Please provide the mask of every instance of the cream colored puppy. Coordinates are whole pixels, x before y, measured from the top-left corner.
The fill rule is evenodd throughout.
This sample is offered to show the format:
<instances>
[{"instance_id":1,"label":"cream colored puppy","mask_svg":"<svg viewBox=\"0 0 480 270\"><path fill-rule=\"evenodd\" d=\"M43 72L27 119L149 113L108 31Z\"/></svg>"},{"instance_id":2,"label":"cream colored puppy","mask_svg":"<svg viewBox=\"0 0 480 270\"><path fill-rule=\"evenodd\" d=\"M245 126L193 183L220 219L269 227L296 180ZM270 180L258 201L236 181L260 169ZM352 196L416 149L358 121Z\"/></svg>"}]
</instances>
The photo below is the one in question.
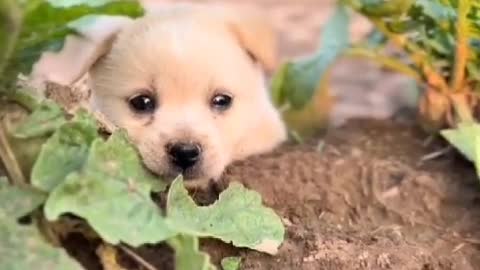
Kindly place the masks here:
<instances>
[{"instance_id":1,"label":"cream colored puppy","mask_svg":"<svg viewBox=\"0 0 480 270\"><path fill-rule=\"evenodd\" d=\"M85 71L89 71L93 106L117 126L126 130L133 143L137 146L146 166L154 173L171 178L181 174L189 180L217 179L232 161L271 150L286 138L285 126L270 100L264 73L274 67L276 54L274 33L260 15L250 10L235 10L226 6L178 4L158 9L137 20L118 19L109 21L105 26L96 25L96 30L89 29L84 32L86 39L81 47L75 46L75 58L69 62L75 68L63 77L64 82L70 82L79 78Z\"/></svg>"}]
</instances>

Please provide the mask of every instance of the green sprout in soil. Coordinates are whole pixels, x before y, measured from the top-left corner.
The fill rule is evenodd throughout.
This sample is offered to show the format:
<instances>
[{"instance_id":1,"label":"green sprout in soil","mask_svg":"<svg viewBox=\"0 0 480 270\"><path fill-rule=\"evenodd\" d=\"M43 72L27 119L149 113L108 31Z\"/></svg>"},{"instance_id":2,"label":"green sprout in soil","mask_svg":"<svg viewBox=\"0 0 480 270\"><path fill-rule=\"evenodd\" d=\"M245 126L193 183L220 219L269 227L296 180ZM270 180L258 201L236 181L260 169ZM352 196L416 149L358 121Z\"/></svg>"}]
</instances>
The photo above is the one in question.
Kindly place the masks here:
<instances>
[{"instance_id":1,"label":"green sprout in soil","mask_svg":"<svg viewBox=\"0 0 480 270\"><path fill-rule=\"evenodd\" d=\"M304 110L320 91L326 91L328 86L321 87L329 77L329 71L341 56L368 59L396 72L403 74L415 81L421 93L418 105L418 123L428 132L442 135L469 159L480 165L480 152L474 150L480 147L477 138L480 130L478 123L480 104L480 1L471 0L342 0L338 2L336 11L324 28L318 52L310 57L286 63L274 78L274 97L280 106L289 108L293 112ZM353 12L359 14L369 20L375 29L368 38L360 42L354 43L349 42L349 15Z\"/></svg>"},{"instance_id":2,"label":"green sprout in soil","mask_svg":"<svg viewBox=\"0 0 480 270\"><path fill-rule=\"evenodd\" d=\"M35 62L45 50L61 49L65 36L77 33L73 27L81 27L84 16L89 16L89 24L98 15L118 15L134 17L142 15L143 11L137 1L91 0L32 0L28 1L0 0L0 38L3 42L0 46L0 163L7 177L0 177L0 269L83 269L61 247L62 237L77 229L88 239L94 238L103 241L103 253L107 258L118 249L137 258L132 249L147 244L168 243L175 251L175 269L180 270L216 270L208 255L199 250L199 238L214 238L241 248L247 248L274 255L283 241L285 232L282 222L273 210L263 206L261 196L238 183L231 183L214 204L199 207L189 195L180 176L169 185L145 169L135 148L124 131L118 130L105 135L97 118L81 108L75 112L68 112L52 100L34 97L29 89L18 90L16 84L19 73L28 74ZM234 270L240 268L241 258L229 257L222 261L222 268ZM161 209L151 197L156 193L166 193L166 209ZM29 216L34 222L28 226L17 221ZM115 263L101 257L103 263ZM149 262L137 260L140 264ZM151 265L142 266L152 269Z\"/></svg>"}]
</instances>

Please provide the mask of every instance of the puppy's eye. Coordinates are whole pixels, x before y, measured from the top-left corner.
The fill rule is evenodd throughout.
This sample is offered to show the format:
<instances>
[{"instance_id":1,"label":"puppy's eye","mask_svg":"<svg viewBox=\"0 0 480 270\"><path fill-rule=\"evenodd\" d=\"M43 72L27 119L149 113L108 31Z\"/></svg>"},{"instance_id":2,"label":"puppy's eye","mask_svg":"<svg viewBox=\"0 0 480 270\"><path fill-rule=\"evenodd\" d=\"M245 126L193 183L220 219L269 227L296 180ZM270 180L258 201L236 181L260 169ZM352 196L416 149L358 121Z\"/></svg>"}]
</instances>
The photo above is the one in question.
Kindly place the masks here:
<instances>
[{"instance_id":1,"label":"puppy's eye","mask_svg":"<svg viewBox=\"0 0 480 270\"><path fill-rule=\"evenodd\" d=\"M137 113L150 113L154 111L156 107L156 102L155 98L147 94L142 94L133 97L128 100L129 104L132 110Z\"/></svg>"},{"instance_id":2,"label":"puppy's eye","mask_svg":"<svg viewBox=\"0 0 480 270\"><path fill-rule=\"evenodd\" d=\"M211 107L216 110L220 111L224 111L230 108L233 102L233 98L229 95L225 94L217 94L212 98L211 103Z\"/></svg>"}]
</instances>

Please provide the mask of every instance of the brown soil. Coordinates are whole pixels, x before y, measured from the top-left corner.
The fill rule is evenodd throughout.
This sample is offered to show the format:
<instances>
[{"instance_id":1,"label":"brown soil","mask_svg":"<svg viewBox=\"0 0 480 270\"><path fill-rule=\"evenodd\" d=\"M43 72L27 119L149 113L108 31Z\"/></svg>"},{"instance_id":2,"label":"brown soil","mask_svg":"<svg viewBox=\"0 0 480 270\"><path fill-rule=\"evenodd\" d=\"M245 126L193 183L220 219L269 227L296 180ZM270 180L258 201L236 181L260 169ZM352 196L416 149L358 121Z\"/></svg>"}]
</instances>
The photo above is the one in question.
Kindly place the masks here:
<instances>
[{"instance_id":1,"label":"brown soil","mask_svg":"<svg viewBox=\"0 0 480 270\"><path fill-rule=\"evenodd\" d=\"M242 269L346 269L392 269L401 270L480 269L480 196L478 180L471 165L461 160L457 154L451 153L436 159L422 162L423 157L443 146L439 145L424 146L424 136L408 125L386 121L356 120L326 136L325 140L313 142L303 145L285 145L273 153L252 158L231 166L225 176L224 183L238 181L261 193L265 203L276 210L283 218L287 228L286 239L278 255L273 257L253 251L237 249L217 241L205 240L202 248L212 255L214 262L218 263L221 257L234 255L243 257ZM160 270L172 268L172 253L164 246L141 248L138 253ZM213 193L204 193L197 197L204 201L212 199ZM130 262L130 269L139 269Z\"/></svg>"}]
</instances>

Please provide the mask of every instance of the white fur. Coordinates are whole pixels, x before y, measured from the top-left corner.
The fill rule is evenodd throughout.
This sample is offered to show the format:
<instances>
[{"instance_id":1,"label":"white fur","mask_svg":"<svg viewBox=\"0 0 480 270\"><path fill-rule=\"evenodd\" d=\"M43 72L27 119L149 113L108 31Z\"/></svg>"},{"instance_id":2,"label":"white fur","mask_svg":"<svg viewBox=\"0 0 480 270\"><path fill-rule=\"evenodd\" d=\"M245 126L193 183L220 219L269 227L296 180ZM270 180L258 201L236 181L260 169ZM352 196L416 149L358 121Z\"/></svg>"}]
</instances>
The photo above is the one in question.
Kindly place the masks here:
<instances>
[{"instance_id":1,"label":"white fur","mask_svg":"<svg viewBox=\"0 0 480 270\"><path fill-rule=\"evenodd\" d=\"M145 17L123 26L120 30L105 34L104 42L91 44L95 48L101 48L101 53L92 53L94 60L71 61L81 66L77 70L85 70L84 64L90 71L90 83L93 90L93 103L110 121L127 131L132 140L137 146L146 166L155 173L174 177L178 172L172 168L165 152L165 145L174 141L183 140L199 143L203 149L203 158L196 171L188 177L198 179L217 179L232 161L271 150L286 138L286 131L279 114L271 103L265 81L264 70L273 68L275 58L275 41L273 32L261 17L251 13L216 6L180 5L150 13ZM128 99L146 89L158 97L159 107L152 115L138 115L129 108ZM216 91L225 91L234 96L233 107L224 113L217 113L209 107L209 101ZM257 62L252 61L247 51L256 58ZM78 78L81 74L74 76L70 73L70 80Z\"/></svg>"}]
</instances>

